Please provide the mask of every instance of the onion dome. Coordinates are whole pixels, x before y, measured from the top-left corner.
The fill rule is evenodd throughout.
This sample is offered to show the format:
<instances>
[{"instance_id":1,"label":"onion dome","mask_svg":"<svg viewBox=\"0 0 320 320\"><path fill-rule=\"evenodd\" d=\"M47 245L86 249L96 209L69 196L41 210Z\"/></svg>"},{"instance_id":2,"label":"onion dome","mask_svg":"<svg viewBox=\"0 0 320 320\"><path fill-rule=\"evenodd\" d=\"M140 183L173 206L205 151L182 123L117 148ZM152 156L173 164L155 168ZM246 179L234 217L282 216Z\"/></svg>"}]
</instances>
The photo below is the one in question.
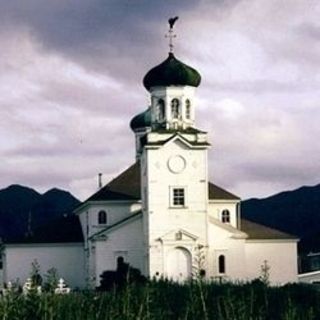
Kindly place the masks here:
<instances>
[{"instance_id":1,"label":"onion dome","mask_svg":"<svg viewBox=\"0 0 320 320\"><path fill-rule=\"evenodd\" d=\"M157 66L151 69L145 76L143 80L143 83L146 89L150 92L150 88L157 86L164 86L177 85L198 87L201 81L201 77L198 71L176 59L173 53L170 51L168 58L163 62Z\"/></svg>"},{"instance_id":2,"label":"onion dome","mask_svg":"<svg viewBox=\"0 0 320 320\"><path fill-rule=\"evenodd\" d=\"M135 130L151 126L151 110L149 107L148 109L141 113L133 117L130 123L130 126L133 131L135 131Z\"/></svg>"}]
</instances>

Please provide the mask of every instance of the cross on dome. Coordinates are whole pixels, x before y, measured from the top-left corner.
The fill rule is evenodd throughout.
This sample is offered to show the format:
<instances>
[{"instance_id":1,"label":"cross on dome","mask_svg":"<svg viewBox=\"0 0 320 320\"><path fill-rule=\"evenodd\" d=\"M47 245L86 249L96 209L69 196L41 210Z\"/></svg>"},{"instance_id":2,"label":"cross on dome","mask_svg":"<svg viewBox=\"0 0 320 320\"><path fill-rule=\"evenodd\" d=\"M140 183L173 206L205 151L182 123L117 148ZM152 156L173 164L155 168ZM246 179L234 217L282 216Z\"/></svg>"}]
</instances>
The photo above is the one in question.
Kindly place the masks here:
<instances>
[{"instance_id":1,"label":"cross on dome","mask_svg":"<svg viewBox=\"0 0 320 320\"><path fill-rule=\"evenodd\" d=\"M177 36L173 31L173 27L175 23L178 19L179 17L177 16L173 18L169 18L168 22L169 24L169 29L168 34L165 35L166 38L169 38L169 52L172 53L173 51L174 46L173 43L173 39L177 37Z\"/></svg>"}]
</instances>

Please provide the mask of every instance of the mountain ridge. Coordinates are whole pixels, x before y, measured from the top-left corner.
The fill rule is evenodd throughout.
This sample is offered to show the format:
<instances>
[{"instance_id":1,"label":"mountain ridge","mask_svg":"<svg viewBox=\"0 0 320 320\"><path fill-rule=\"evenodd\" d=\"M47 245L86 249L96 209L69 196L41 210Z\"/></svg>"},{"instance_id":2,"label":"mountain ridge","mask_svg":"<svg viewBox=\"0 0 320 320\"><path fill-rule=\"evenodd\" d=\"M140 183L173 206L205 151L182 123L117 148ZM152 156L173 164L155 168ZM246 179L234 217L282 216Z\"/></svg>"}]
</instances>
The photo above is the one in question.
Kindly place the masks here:
<instances>
[{"instance_id":1,"label":"mountain ridge","mask_svg":"<svg viewBox=\"0 0 320 320\"><path fill-rule=\"evenodd\" d=\"M317 238L317 235L320 234L320 183L313 186L302 186L296 189L288 191L284 191L268 197L259 199L255 198L242 201L241 206L241 210L242 216L254 222L263 224L297 236L301 239L299 246L299 251L320 251L320 242Z\"/></svg>"},{"instance_id":2,"label":"mountain ridge","mask_svg":"<svg viewBox=\"0 0 320 320\"><path fill-rule=\"evenodd\" d=\"M16 237L20 237L28 233L32 229L37 228L65 215L71 215L75 207L80 204L79 200L73 196L70 192L56 188L51 189L42 194L31 188L17 184L14 184L0 190L0 237L5 241L10 240Z\"/></svg>"}]
</instances>

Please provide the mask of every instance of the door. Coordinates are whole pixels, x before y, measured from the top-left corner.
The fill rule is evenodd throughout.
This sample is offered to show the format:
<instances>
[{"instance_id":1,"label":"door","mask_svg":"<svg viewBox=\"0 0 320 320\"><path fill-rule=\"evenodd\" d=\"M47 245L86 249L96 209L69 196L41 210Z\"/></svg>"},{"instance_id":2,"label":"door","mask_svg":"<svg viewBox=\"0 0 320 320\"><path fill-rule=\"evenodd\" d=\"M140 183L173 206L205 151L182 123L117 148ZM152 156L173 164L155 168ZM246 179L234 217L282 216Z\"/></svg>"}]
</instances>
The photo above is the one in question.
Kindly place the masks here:
<instances>
[{"instance_id":1,"label":"door","mask_svg":"<svg viewBox=\"0 0 320 320\"><path fill-rule=\"evenodd\" d=\"M189 251L183 248L177 247L170 251L167 257L167 274L168 278L173 280L176 281L183 281L191 277L191 255Z\"/></svg>"}]
</instances>

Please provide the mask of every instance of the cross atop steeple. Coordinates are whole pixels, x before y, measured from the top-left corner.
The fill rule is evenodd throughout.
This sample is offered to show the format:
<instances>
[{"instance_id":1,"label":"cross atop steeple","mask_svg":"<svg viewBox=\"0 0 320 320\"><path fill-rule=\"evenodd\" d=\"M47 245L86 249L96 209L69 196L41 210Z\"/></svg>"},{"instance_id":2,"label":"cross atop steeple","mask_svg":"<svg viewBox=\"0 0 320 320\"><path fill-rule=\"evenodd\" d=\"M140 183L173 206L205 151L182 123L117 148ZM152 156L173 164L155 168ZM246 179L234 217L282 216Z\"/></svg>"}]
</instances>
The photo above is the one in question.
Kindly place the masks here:
<instances>
[{"instance_id":1,"label":"cross atop steeple","mask_svg":"<svg viewBox=\"0 0 320 320\"><path fill-rule=\"evenodd\" d=\"M173 18L170 18L168 21L169 25L169 29L168 34L165 35L166 38L169 38L169 52L172 53L173 51L174 46L173 43L173 39L176 38L176 34L173 33L173 27L175 23L178 19L179 17L177 16Z\"/></svg>"}]
</instances>

